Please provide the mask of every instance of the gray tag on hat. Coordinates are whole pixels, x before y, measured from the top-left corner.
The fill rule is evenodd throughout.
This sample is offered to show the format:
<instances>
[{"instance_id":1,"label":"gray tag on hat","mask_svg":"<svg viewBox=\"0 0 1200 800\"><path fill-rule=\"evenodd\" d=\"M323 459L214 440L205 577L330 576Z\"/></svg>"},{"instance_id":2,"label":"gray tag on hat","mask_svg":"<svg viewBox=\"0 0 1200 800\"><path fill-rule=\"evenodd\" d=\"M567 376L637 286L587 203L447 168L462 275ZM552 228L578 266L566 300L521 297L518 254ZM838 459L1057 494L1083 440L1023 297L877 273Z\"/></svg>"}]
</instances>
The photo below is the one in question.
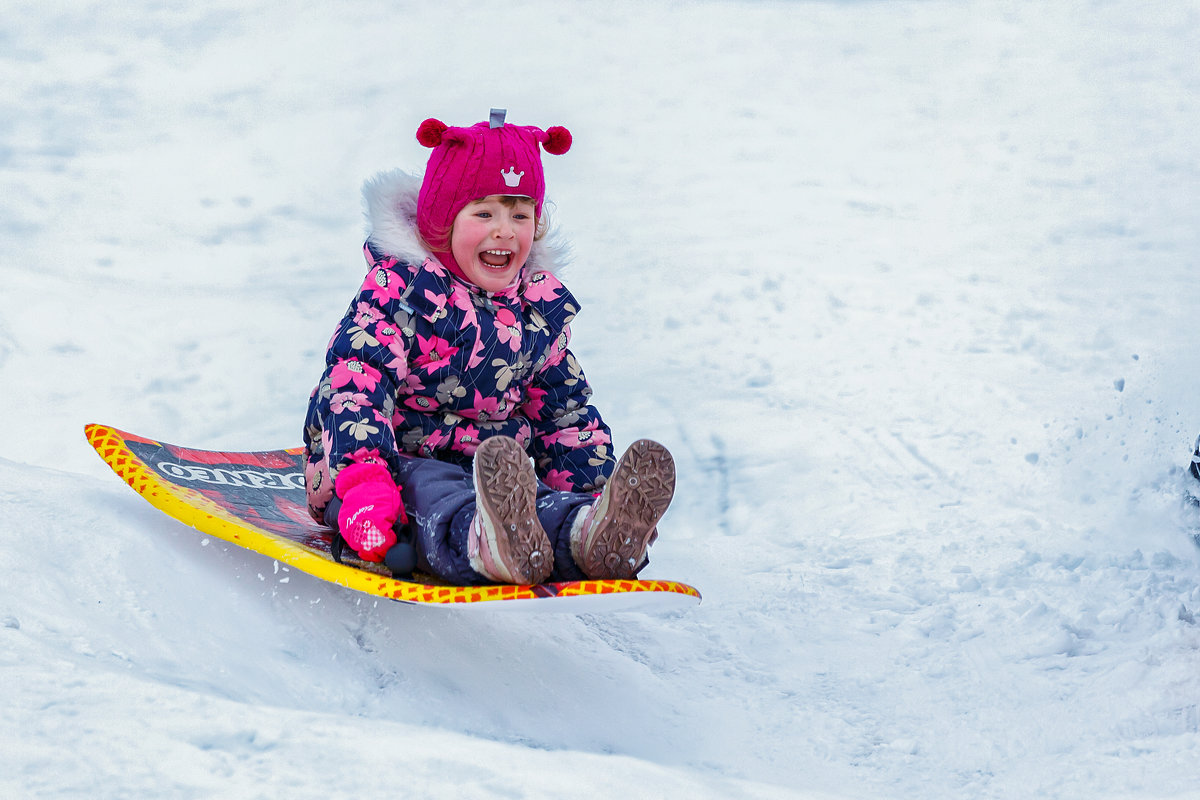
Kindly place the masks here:
<instances>
[{"instance_id":1,"label":"gray tag on hat","mask_svg":"<svg viewBox=\"0 0 1200 800\"><path fill-rule=\"evenodd\" d=\"M505 123L506 113L506 109L491 108L490 112L489 127L493 129L503 127Z\"/></svg>"}]
</instances>

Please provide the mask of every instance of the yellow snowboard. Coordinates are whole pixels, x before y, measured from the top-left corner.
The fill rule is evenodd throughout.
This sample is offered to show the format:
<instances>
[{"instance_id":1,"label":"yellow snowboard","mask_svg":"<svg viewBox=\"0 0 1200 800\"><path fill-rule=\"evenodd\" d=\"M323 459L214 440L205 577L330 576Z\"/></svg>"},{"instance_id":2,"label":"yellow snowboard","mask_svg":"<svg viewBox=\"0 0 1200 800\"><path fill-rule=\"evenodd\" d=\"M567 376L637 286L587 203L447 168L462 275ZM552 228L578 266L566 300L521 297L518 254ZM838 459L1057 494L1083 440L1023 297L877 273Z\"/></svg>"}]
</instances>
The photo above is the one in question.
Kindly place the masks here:
<instances>
[{"instance_id":1,"label":"yellow snowboard","mask_svg":"<svg viewBox=\"0 0 1200 800\"><path fill-rule=\"evenodd\" d=\"M693 587L673 581L639 580L593 580L525 586L505 585L459 586L395 579L383 566L357 560L347 551L346 563L335 562L329 553L333 531L315 522L307 512L302 449L253 452L220 452L179 447L96 424L85 426L86 437L103 460L141 496L161 511L202 532L230 542L337 585L399 602L441 606L589 613L629 610L670 612L699 604L701 594Z\"/></svg>"}]
</instances>

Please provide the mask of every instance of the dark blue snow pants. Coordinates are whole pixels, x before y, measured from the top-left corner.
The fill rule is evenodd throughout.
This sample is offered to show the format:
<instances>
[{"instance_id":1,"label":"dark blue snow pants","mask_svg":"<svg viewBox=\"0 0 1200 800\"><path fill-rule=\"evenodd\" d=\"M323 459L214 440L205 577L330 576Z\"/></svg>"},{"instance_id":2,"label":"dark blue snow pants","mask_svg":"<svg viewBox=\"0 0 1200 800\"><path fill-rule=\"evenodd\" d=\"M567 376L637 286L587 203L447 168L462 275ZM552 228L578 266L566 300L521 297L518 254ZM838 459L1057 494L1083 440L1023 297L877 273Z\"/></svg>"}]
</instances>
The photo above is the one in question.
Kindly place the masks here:
<instances>
[{"instance_id":1,"label":"dark blue snow pants","mask_svg":"<svg viewBox=\"0 0 1200 800\"><path fill-rule=\"evenodd\" d=\"M469 527L475 514L476 502L471 468L427 458L403 458L399 478L402 498L414 537L418 570L457 585L483 584L492 582L471 568L467 548ZM537 493L537 513L554 551L554 569L549 579L553 582L585 579L584 575L575 564L570 552L569 532L577 513L595 500L592 494L556 491L539 482Z\"/></svg>"}]
</instances>

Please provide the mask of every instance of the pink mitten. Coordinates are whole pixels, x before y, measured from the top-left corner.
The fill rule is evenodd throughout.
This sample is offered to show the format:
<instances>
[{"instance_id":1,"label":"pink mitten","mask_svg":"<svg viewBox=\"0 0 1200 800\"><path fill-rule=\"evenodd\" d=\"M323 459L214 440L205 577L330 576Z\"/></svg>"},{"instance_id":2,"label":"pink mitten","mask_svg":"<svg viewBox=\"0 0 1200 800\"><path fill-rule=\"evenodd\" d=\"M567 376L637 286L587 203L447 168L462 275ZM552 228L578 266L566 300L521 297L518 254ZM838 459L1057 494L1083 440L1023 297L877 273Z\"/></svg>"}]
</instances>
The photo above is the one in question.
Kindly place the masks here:
<instances>
[{"instance_id":1,"label":"pink mitten","mask_svg":"<svg viewBox=\"0 0 1200 800\"><path fill-rule=\"evenodd\" d=\"M343 502L338 514L339 531L347 543L365 560L377 562L382 561L389 548L397 542L392 527L398 519L407 522L400 494L386 467L379 463L358 463L347 466L340 471L335 482L336 492Z\"/></svg>"}]
</instances>

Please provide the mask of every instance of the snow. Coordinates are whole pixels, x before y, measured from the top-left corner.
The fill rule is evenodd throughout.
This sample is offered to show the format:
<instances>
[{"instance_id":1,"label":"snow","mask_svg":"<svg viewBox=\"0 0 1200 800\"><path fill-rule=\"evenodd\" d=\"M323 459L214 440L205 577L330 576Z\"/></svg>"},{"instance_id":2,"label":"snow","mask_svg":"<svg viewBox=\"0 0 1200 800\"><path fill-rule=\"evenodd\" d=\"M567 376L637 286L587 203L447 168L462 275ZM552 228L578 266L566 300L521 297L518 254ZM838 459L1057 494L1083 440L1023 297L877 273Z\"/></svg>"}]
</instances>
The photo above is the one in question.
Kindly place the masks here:
<instances>
[{"instance_id":1,"label":"snow","mask_svg":"<svg viewBox=\"0 0 1200 800\"><path fill-rule=\"evenodd\" d=\"M1193 331L1199 308L1200 3L1120 0L823 2L308 2L135 0L124 4L8 0L0 33L0 414L7 422L0 453L0 797L307 796L894 798L1188 798L1200 787L1200 550L1189 540L1200 516L1181 501L1200 397ZM546 161L555 218L575 248L567 283L584 304L573 342L619 444L653 435L676 453L681 486L646 575L692 582L705 601L687 614L593 616L474 614L398 606L340 590L174 524L120 483L86 445L81 427L92 420L195 447L249 449L294 446L325 342L362 272L359 185L376 170L424 164L414 129L428 115L461 125L484 118L490 106L507 106L511 122L571 127L575 149Z\"/></svg>"}]
</instances>

